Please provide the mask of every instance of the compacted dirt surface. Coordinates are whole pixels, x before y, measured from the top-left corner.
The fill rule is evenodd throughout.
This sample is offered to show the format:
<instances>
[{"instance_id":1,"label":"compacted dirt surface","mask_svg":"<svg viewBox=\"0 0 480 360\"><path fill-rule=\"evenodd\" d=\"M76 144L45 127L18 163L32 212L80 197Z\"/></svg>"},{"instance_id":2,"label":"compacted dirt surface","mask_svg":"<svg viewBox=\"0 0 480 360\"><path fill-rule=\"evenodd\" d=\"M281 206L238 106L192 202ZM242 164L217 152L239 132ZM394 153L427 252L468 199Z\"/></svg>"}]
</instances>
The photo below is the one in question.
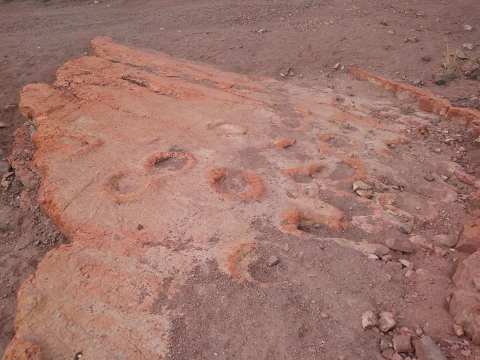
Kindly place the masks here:
<instances>
[{"instance_id":1,"label":"compacted dirt surface","mask_svg":"<svg viewBox=\"0 0 480 360\"><path fill-rule=\"evenodd\" d=\"M217 1L56 1L44 2L14 1L0 4L0 131L2 147L0 221L0 352L8 359L253 359L475 359L480 357L479 281L478 228L479 114L462 106L479 107L476 66L480 47L479 2L399 1L256 1L249 2ZM416 86L406 86L382 79L360 68ZM429 90L449 98L450 102L431 95Z\"/></svg>"}]
</instances>

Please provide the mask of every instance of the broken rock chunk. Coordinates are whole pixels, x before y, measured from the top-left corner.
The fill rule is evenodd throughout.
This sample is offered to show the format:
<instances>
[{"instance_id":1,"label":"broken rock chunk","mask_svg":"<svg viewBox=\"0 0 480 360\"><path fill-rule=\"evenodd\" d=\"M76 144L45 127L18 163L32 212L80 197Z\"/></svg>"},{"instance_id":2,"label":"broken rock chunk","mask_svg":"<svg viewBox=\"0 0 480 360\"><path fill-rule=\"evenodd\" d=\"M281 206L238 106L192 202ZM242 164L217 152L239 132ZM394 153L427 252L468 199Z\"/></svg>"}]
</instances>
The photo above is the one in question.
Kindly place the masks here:
<instances>
[{"instance_id":1,"label":"broken rock chunk","mask_svg":"<svg viewBox=\"0 0 480 360\"><path fill-rule=\"evenodd\" d=\"M364 329L368 329L372 328L376 326L378 321L377 316L373 311L367 311L362 314L362 321L361 321L363 330Z\"/></svg>"},{"instance_id":2,"label":"broken rock chunk","mask_svg":"<svg viewBox=\"0 0 480 360\"><path fill-rule=\"evenodd\" d=\"M393 313L389 312L381 312L379 316L378 326L381 331L385 333L391 330L396 326L396 322Z\"/></svg>"},{"instance_id":3,"label":"broken rock chunk","mask_svg":"<svg viewBox=\"0 0 480 360\"><path fill-rule=\"evenodd\" d=\"M409 238L410 243L411 243L415 246L431 250L433 250L433 247L432 243L423 236L419 235L414 235Z\"/></svg>"},{"instance_id":4,"label":"broken rock chunk","mask_svg":"<svg viewBox=\"0 0 480 360\"><path fill-rule=\"evenodd\" d=\"M372 186L362 181L355 181L353 184L353 190L358 196L370 199L373 197L373 190Z\"/></svg>"},{"instance_id":5,"label":"broken rock chunk","mask_svg":"<svg viewBox=\"0 0 480 360\"><path fill-rule=\"evenodd\" d=\"M390 252L389 248L381 244L369 243L363 242L361 243L355 243L354 246L355 249L367 255L375 255L379 257L382 257L386 255Z\"/></svg>"},{"instance_id":6,"label":"broken rock chunk","mask_svg":"<svg viewBox=\"0 0 480 360\"><path fill-rule=\"evenodd\" d=\"M453 281L456 288L452 295L449 305L449 310L454 319L455 323L458 327L456 332L457 336L461 333L458 329L460 329L476 344L480 344L480 279L480 252L478 251L465 259L458 267L453 277Z\"/></svg>"},{"instance_id":7,"label":"broken rock chunk","mask_svg":"<svg viewBox=\"0 0 480 360\"><path fill-rule=\"evenodd\" d=\"M267 261L267 265L270 267L272 267L279 264L280 263L280 259L278 257L274 256L270 256Z\"/></svg>"}]
</instances>

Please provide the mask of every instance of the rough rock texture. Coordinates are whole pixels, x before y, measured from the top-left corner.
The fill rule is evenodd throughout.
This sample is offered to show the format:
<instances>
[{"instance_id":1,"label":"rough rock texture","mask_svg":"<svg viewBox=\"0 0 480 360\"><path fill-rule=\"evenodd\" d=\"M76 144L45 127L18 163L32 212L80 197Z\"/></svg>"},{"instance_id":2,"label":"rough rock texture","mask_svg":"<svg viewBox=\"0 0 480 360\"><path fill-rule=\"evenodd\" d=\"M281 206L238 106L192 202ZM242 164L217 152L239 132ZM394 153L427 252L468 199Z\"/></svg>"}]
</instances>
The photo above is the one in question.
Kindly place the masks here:
<instances>
[{"instance_id":1,"label":"rough rock texture","mask_svg":"<svg viewBox=\"0 0 480 360\"><path fill-rule=\"evenodd\" d=\"M447 359L440 349L435 343L431 337L427 336L423 336L423 337L416 341L415 342L415 347L416 357L420 360L447 360Z\"/></svg>"},{"instance_id":2,"label":"rough rock texture","mask_svg":"<svg viewBox=\"0 0 480 360\"><path fill-rule=\"evenodd\" d=\"M6 350L3 359L6 360L42 360L42 355L39 346L20 339L15 339Z\"/></svg>"},{"instance_id":3,"label":"rough rock texture","mask_svg":"<svg viewBox=\"0 0 480 360\"><path fill-rule=\"evenodd\" d=\"M456 324L460 325L465 333L472 339L475 344L480 344L480 251L477 251L465 259L459 266L453 277L453 280L456 287L450 302L450 311L454 318Z\"/></svg>"},{"instance_id":4,"label":"rough rock texture","mask_svg":"<svg viewBox=\"0 0 480 360\"><path fill-rule=\"evenodd\" d=\"M403 320L438 324L447 316L443 307L429 305L438 297L404 307L405 283L389 281L400 272L393 264L370 261L364 254L389 252L376 243L407 242L410 234L426 235L426 223L438 220L444 208L451 212L450 222L461 221L465 209L456 202L456 186L441 180L431 183L424 180L425 171L451 174L457 165L429 148L416 131L430 124L433 115L418 111L405 115L389 97L342 99L330 89L302 87L266 79L253 79L178 60L162 54L133 50L99 37L92 42L93 54L66 63L58 72L55 85L31 84L22 91L21 110L36 124L34 165L43 179L39 194L42 206L71 242L50 252L19 290L15 336L6 354L18 353L29 343L47 359L73 358L78 353L89 359L191 359L212 358L265 359L282 357L299 359L351 357L357 359L379 359L378 339L363 330L357 319L369 308L404 309ZM355 180L372 185L369 197L359 196L351 190ZM271 256L281 259L275 266L267 266ZM281 145L277 139L290 139ZM425 283L436 283L425 276Z\"/></svg>"},{"instance_id":5,"label":"rough rock texture","mask_svg":"<svg viewBox=\"0 0 480 360\"><path fill-rule=\"evenodd\" d=\"M471 255L461 262L453 278L456 287L452 295L449 307L451 313L455 321L476 345L480 344L480 280L479 276L480 262L480 213L477 209L470 212L469 216L465 220L459 239L456 234L439 234L434 237L434 241L440 246L455 247L459 251ZM470 131L477 136L480 123L480 111L473 109L455 107L447 100L436 97L431 92L419 89L413 86L387 80L356 67L351 67L350 72L357 78L371 82L392 92L399 96L409 97L417 103L420 109L441 115L449 119L463 123L466 127L470 127ZM475 176L468 174L457 168L453 170L453 174L458 180L475 188L480 189L480 182Z\"/></svg>"}]
</instances>

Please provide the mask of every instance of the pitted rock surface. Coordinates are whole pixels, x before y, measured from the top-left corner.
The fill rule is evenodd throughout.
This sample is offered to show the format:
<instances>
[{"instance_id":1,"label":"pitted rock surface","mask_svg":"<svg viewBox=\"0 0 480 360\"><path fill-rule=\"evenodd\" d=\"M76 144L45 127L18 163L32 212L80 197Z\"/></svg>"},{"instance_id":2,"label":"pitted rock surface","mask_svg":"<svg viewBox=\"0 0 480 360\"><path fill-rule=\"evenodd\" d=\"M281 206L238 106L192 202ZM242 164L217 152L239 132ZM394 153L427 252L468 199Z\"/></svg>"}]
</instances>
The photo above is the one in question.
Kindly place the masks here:
<instances>
[{"instance_id":1,"label":"pitted rock surface","mask_svg":"<svg viewBox=\"0 0 480 360\"><path fill-rule=\"evenodd\" d=\"M344 98L329 88L307 87L266 79L255 79L172 58L164 54L131 49L99 37L92 42L92 55L70 61L58 70L54 85L34 84L25 87L21 96L21 111L34 121L35 166L42 178L40 197L42 206L71 241L49 253L19 291L15 336L6 353L6 359L27 342L47 359L71 359L80 352L85 359L212 359L334 358L379 359L378 339L363 330L358 320L366 310L402 311L405 321L448 321L448 314L442 305L424 314L421 306L409 310L403 301L406 288L405 280L392 281L399 269L365 257L393 238L395 243L407 243L411 235L429 235L424 223L438 221L443 209L449 208L454 226L460 228L463 209L456 201L456 187L440 178L433 183L424 179L426 173L443 174L458 166L444 154L434 152L416 130L430 125L435 116L419 110L405 114L394 99L388 96ZM351 189L356 180L369 185L367 197ZM279 259L274 267L267 264L272 255ZM382 246L382 256L390 250Z\"/></svg>"}]
</instances>

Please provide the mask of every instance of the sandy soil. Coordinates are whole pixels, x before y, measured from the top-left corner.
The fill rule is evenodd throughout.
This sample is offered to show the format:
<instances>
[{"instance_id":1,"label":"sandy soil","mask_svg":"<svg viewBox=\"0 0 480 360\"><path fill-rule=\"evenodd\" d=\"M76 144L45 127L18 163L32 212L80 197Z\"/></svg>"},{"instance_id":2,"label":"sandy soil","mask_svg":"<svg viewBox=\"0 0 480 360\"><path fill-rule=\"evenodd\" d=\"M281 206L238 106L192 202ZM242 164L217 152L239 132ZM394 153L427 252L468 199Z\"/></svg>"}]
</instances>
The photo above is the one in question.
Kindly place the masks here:
<instances>
[{"instance_id":1,"label":"sandy soil","mask_svg":"<svg viewBox=\"0 0 480 360\"><path fill-rule=\"evenodd\" d=\"M193 2L173 1L49 1L14 1L0 4L0 121L6 125L0 129L0 144L3 158L10 152L13 131L25 121L16 108L19 91L24 85L34 82L52 82L56 69L67 60L82 55L88 51L90 39L99 35L108 35L118 41L138 47L157 49L179 57L210 63L235 72L266 75L277 78L291 69L290 81L303 81L335 82L341 71L333 69L335 64L357 64L394 79L409 81L424 80L425 86L458 101L480 96L478 82L460 77L442 88L433 83L432 76L439 71L447 48L460 49L465 42L477 45L473 51L463 50L471 57L479 54L480 23L478 18L480 3L475 0L465 0L460 3L431 1L351 1L251 1L247 2L202 0ZM16 290L23 279L34 270L45 251L62 241L61 236L33 204L22 208L20 194L21 184L15 181L7 189L2 188L0 207L0 268L0 312L1 316L0 353L12 335ZM463 25L472 25L472 30L465 30ZM405 40L416 36L418 42ZM4 163L1 171L9 171ZM187 303L185 311L192 311ZM423 61L428 56L432 61Z\"/></svg>"}]
</instances>

